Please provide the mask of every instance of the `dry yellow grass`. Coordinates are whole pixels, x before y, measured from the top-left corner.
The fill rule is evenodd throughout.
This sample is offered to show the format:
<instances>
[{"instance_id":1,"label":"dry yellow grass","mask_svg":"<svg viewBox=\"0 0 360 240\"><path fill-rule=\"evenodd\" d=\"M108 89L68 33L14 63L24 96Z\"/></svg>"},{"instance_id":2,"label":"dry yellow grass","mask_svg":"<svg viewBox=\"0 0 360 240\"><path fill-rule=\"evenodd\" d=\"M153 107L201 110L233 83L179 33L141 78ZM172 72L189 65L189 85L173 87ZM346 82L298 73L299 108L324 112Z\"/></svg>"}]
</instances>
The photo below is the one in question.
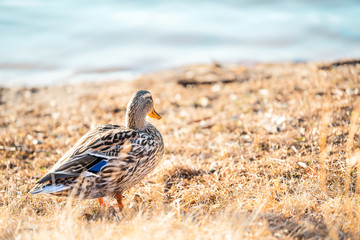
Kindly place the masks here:
<instances>
[{"instance_id":1,"label":"dry yellow grass","mask_svg":"<svg viewBox=\"0 0 360 240\"><path fill-rule=\"evenodd\" d=\"M360 181L357 175L360 163L359 113L360 65L355 62L325 65L309 63L303 64L262 64L251 66L192 66L177 70L148 74L132 82L108 82L26 89L1 89L0 127L0 239L290 239L294 238L333 239L358 239L360 235ZM157 108L163 119L154 123L163 134L166 149L162 164L140 184L125 193L125 209L121 214L99 209L96 200L71 200L44 195L31 196L28 192L34 184L80 136L94 126L110 123L123 123L126 103L136 89L146 89L152 92Z\"/></svg>"}]
</instances>

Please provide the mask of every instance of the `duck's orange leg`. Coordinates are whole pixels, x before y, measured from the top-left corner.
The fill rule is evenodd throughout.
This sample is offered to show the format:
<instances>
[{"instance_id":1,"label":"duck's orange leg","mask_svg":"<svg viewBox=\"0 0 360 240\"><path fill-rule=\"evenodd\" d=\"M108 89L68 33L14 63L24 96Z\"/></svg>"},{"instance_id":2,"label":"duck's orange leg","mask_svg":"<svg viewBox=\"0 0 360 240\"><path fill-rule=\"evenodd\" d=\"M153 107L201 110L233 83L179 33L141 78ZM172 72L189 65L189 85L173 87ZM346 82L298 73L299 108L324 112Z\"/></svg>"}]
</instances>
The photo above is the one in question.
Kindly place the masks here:
<instances>
[{"instance_id":1,"label":"duck's orange leg","mask_svg":"<svg viewBox=\"0 0 360 240\"><path fill-rule=\"evenodd\" d=\"M98 202L100 206L105 206L105 202L104 202L103 198L97 198Z\"/></svg>"},{"instance_id":2,"label":"duck's orange leg","mask_svg":"<svg viewBox=\"0 0 360 240\"><path fill-rule=\"evenodd\" d=\"M117 201L120 212L123 208L124 207L122 201L123 197L122 194L115 194L115 198Z\"/></svg>"}]
</instances>

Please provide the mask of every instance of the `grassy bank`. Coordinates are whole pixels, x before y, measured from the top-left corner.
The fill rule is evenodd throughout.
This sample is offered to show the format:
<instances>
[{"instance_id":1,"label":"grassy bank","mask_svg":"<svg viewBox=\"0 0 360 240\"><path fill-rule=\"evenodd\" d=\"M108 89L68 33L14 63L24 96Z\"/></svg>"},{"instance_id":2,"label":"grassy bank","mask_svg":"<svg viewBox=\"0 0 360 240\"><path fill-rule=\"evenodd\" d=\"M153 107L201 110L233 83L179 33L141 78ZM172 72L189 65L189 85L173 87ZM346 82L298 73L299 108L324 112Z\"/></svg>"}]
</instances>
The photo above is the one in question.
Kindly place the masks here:
<instances>
[{"instance_id":1,"label":"grassy bank","mask_svg":"<svg viewBox=\"0 0 360 240\"><path fill-rule=\"evenodd\" d=\"M34 88L1 89L0 122L0 239L11 239L241 239L332 238L330 239L358 238L360 231L360 180L357 176L360 154L359 108L360 82L360 66L357 61L320 64L311 63L295 64L263 64L244 66L201 65L144 75L131 82L108 82ZM28 192L39 178L88 130L98 125L110 123L120 124L124 122L126 104L134 91L140 89L149 90L153 95L156 109L164 118L159 121L152 121L162 134L165 142L165 154L161 163L146 179L125 193L125 209L120 214L100 209L96 200L71 200L44 195L31 196Z\"/></svg>"}]
</instances>

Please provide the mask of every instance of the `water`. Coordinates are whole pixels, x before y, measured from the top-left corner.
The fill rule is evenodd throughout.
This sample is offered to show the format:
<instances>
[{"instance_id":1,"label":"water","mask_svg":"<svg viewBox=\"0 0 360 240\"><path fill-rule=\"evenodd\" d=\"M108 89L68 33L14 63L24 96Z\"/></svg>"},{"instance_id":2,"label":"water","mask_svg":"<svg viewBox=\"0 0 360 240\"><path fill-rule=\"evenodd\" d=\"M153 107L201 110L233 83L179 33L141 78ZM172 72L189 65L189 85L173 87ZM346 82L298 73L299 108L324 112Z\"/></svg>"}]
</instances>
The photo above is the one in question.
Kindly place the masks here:
<instances>
[{"instance_id":1,"label":"water","mask_svg":"<svg viewBox=\"0 0 360 240\"><path fill-rule=\"evenodd\" d=\"M223 62L227 63L248 62L281 61L332 60L343 58L360 57L360 1L334 1L294 0L290 1L252 0L197 1L193 0L120 1L112 0L0 0L0 85L39 85L80 81L119 79L127 79L138 73L196 63Z\"/></svg>"}]
</instances>

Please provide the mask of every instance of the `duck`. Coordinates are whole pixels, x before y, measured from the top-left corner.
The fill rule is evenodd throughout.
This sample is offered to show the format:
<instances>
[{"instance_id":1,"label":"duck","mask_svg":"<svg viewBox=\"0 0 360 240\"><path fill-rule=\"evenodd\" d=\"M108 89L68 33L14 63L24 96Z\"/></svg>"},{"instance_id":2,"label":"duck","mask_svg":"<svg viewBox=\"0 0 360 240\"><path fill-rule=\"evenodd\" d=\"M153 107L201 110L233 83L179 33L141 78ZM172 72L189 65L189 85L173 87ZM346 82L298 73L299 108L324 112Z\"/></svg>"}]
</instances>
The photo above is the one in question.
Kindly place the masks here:
<instances>
[{"instance_id":1,"label":"duck","mask_svg":"<svg viewBox=\"0 0 360 240\"><path fill-rule=\"evenodd\" d=\"M146 120L146 116L156 119L163 118L155 111L153 98L150 92L145 90L139 90L134 93L129 102L126 109L125 126L109 124L96 127L88 132L77 141L74 146L59 159L56 163L36 184L30 191L31 194L40 194L45 193L65 197L77 197L83 199L92 199L97 198L100 205L105 205L103 197L112 197L116 199L120 211L123 207L122 199L124 191L138 183L158 165L164 153L164 143L162 135L151 123Z\"/></svg>"}]
</instances>

